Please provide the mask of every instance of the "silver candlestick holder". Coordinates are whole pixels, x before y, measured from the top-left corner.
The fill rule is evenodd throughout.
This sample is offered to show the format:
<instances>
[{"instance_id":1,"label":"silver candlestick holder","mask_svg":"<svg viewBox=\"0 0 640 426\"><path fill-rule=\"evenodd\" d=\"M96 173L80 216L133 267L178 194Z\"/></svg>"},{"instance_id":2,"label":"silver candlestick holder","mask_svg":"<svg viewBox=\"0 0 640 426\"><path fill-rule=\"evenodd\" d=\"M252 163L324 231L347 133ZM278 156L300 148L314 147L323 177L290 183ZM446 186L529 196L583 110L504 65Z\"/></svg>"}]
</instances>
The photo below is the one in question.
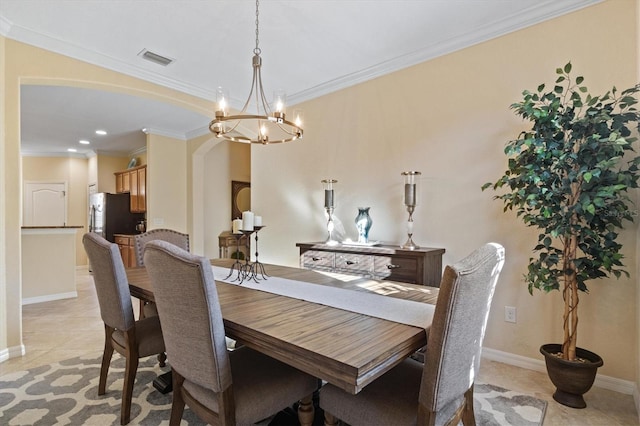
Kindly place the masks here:
<instances>
[{"instance_id":1,"label":"silver candlestick holder","mask_svg":"<svg viewBox=\"0 0 640 426\"><path fill-rule=\"evenodd\" d=\"M333 218L333 214L335 206L335 199L333 185L338 180L332 179L325 179L321 181L324 187L324 207L328 217L327 222L327 229L328 237L324 244L331 245L338 245L339 243L333 236L334 225Z\"/></svg>"},{"instance_id":2,"label":"silver candlestick holder","mask_svg":"<svg viewBox=\"0 0 640 426\"><path fill-rule=\"evenodd\" d=\"M417 176L421 175L421 172L415 171L409 171L407 172L402 172L401 175L404 176L404 203L407 209L408 215L407 228L408 240L400 247L404 249L414 250L420 247L412 241L413 231L413 215L417 202Z\"/></svg>"}]
</instances>

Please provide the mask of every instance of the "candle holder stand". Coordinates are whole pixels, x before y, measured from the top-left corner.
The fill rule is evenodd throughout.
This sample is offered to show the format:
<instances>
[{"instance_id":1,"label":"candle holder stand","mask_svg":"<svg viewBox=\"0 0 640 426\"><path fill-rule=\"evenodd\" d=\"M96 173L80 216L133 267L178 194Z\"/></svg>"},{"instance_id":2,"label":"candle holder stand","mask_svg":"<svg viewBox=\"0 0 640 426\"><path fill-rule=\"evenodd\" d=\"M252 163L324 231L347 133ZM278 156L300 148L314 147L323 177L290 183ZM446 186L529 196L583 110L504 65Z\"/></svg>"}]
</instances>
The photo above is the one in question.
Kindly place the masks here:
<instances>
[{"instance_id":1,"label":"candle holder stand","mask_svg":"<svg viewBox=\"0 0 640 426\"><path fill-rule=\"evenodd\" d=\"M410 250L414 250L420 247L413 242L412 238L413 232L413 220L412 216L416 206L407 206L407 210L409 214L407 225L407 230L408 238L406 242L401 246L401 248Z\"/></svg>"},{"instance_id":2,"label":"candle holder stand","mask_svg":"<svg viewBox=\"0 0 640 426\"><path fill-rule=\"evenodd\" d=\"M419 246L413 242L412 238L413 234L413 215L415 208L418 203L418 193L417 188L418 182L418 178L422 173L418 171L409 171L400 173L404 178L404 203L409 214L407 225L408 240L400 247L404 249L411 250L419 249Z\"/></svg>"},{"instance_id":3,"label":"candle holder stand","mask_svg":"<svg viewBox=\"0 0 640 426\"><path fill-rule=\"evenodd\" d=\"M266 279L269 275L266 273L264 265L259 261L258 242L258 232L265 226L254 226L255 232L255 261L252 265L252 272L257 280L259 279L257 275L260 274L262 277L262 279Z\"/></svg>"},{"instance_id":4,"label":"candle holder stand","mask_svg":"<svg viewBox=\"0 0 640 426\"><path fill-rule=\"evenodd\" d=\"M235 260L231 267L228 275L225 280L230 278L235 270L238 272L238 277L235 281L240 280L241 275L243 267L242 263L239 256L240 252L239 248L240 246L240 240L244 234L241 233L232 233L233 237L235 238L236 244L236 253L235 251L236 256Z\"/></svg>"}]
</instances>

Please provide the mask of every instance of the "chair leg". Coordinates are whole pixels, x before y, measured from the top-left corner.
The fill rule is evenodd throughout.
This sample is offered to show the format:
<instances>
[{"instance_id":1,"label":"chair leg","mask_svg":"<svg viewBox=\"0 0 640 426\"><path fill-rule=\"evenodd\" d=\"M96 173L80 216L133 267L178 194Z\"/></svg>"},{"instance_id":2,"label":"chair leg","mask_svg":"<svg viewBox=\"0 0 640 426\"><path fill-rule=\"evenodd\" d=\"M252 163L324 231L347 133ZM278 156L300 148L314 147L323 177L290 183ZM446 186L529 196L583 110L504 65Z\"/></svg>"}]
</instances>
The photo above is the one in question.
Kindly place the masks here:
<instances>
[{"instance_id":1,"label":"chair leg","mask_svg":"<svg viewBox=\"0 0 640 426\"><path fill-rule=\"evenodd\" d=\"M165 352L163 352L159 354L158 353L157 357L159 364L160 367L164 367L166 366L166 362L167 356Z\"/></svg>"},{"instance_id":2,"label":"chair leg","mask_svg":"<svg viewBox=\"0 0 640 426\"><path fill-rule=\"evenodd\" d=\"M125 425L129 423L133 391L139 360L139 355L135 330L135 326L124 332L125 338L125 351L126 361L124 382L123 387L121 411L121 425Z\"/></svg>"},{"instance_id":3,"label":"chair leg","mask_svg":"<svg viewBox=\"0 0 640 426\"><path fill-rule=\"evenodd\" d=\"M112 343L111 337L114 329L110 327L105 324L105 342L100 373L98 392L98 395L104 395L106 392L106 381L108 372L114 349Z\"/></svg>"},{"instance_id":4,"label":"chair leg","mask_svg":"<svg viewBox=\"0 0 640 426\"><path fill-rule=\"evenodd\" d=\"M474 411L473 394L473 384L465 393L465 406L462 415L462 422L464 426L476 426Z\"/></svg>"},{"instance_id":5,"label":"chair leg","mask_svg":"<svg viewBox=\"0 0 640 426\"><path fill-rule=\"evenodd\" d=\"M312 399L313 395L311 394L301 399L298 408L298 415L299 421L301 426L311 426L313 422L314 416L314 408Z\"/></svg>"},{"instance_id":6,"label":"chair leg","mask_svg":"<svg viewBox=\"0 0 640 426\"><path fill-rule=\"evenodd\" d=\"M144 319L145 317L144 307L146 302L144 300L140 299L139 304L139 320Z\"/></svg>"},{"instance_id":7,"label":"chair leg","mask_svg":"<svg viewBox=\"0 0 640 426\"><path fill-rule=\"evenodd\" d=\"M185 404L182 394L182 389L183 383L185 379L174 370L172 370L173 393L171 414L170 419L170 426L179 426L181 422Z\"/></svg>"},{"instance_id":8,"label":"chair leg","mask_svg":"<svg viewBox=\"0 0 640 426\"><path fill-rule=\"evenodd\" d=\"M324 425L327 426L337 426L338 422L337 418L330 413L326 410L324 412Z\"/></svg>"}]
</instances>

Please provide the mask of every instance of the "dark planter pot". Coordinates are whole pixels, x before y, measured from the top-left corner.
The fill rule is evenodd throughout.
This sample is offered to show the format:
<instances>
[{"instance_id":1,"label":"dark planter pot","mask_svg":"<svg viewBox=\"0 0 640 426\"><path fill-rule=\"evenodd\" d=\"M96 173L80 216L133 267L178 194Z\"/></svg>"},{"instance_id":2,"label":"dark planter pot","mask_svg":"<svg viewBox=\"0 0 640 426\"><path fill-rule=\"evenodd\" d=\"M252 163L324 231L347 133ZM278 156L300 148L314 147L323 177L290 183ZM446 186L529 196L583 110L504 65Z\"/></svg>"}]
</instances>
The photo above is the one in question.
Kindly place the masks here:
<instances>
[{"instance_id":1,"label":"dark planter pot","mask_svg":"<svg viewBox=\"0 0 640 426\"><path fill-rule=\"evenodd\" d=\"M587 360L583 362L568 361L552 355L562 351L562 345L558 344L545 344L540 347L540 351L545 357L546 366L549 377L556 388L556 392L553 395L554 400L566 406L574 408L585 408L586 406L583 396L592 386L595 380L597 369L604 364L601 357L594 353L584 349L577 348L576 353L578 357Z\"/></svg>"}]
</instances>

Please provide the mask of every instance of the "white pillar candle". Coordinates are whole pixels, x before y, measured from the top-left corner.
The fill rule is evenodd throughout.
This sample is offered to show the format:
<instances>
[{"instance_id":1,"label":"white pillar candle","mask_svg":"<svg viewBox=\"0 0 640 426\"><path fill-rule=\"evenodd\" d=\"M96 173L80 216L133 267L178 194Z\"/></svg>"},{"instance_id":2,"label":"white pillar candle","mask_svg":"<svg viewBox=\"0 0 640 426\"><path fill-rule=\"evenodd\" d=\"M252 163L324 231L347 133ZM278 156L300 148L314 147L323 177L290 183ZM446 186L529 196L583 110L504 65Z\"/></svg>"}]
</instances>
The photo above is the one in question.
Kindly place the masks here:
<instances>
[{"instance_id":1,"label":"white pillar candle","mask_svg":"<svg viewBox=\"0 0 640 426\"><path fill-rule=\"evenodd\" d=\"M250 211L246 211L242 213L242 230L249 231L253 231L254 227L254 214Z\"/></svg>"},{"instance_id":2,"label":"white pillar candle","mask_svg":"<svg viewBox=\"0 0 640 426\"><path fill-rule=\"evenodd\" d=\"M262 217L260 216L255 215L254 218L254 225L255 227L262 226Z\"/></svg>"},{"instance_id":3,"label":"white pillar candle","mask_svg":"<svg viewBox=\"0 0 640 426\"><path fill-rule=\"evenodd\" d=\"M232 222L232 233L236 234L240 233L240 230L242 226L243 221L242 220L238 218L239 219L234 219Z\"/></svg>"}]
</instances>

